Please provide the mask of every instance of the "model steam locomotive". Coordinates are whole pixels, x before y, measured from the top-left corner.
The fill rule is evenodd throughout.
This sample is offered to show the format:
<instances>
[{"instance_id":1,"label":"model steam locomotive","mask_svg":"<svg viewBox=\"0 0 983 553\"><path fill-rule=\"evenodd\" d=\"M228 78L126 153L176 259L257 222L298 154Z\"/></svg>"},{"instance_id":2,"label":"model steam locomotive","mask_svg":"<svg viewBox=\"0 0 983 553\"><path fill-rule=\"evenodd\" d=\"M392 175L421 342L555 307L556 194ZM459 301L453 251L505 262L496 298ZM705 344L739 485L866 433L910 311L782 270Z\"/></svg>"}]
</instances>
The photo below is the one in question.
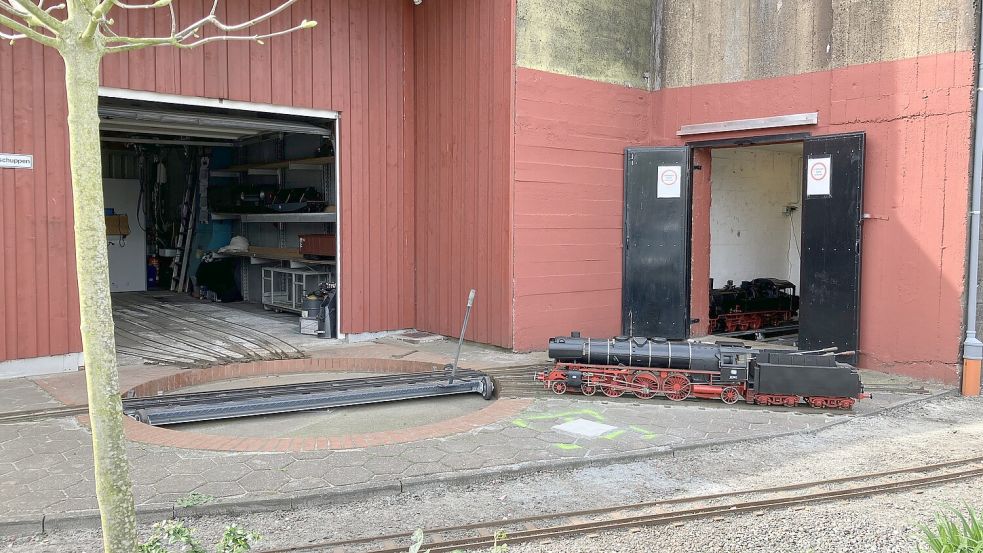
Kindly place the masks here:
<instances>
[{"instance_id":1,"label":"model steam locomotive","mask_svg":"<svg viewBox=\"0 0 983 553\"><path fill-rule=\"evenodd\" d=\"M743 281L740 286L734 285L733 281L728 281L723 288L711 289L709 321L707 333L747 331L778 325L791 321L798 315L799 301L794 284L786 280L771 278L756 278L750 281Z\"/></svg>"},{"instance_id":2,"label":"model steam locomotive","mask_svg":"<svg viewBox=\"0 0 983 553\"><path fill-rule=\"evenodd\" d=\"M724 343L710 344L641 337L618 337L607 339L588 339L575 332L569 337L556 337L549 340L549 357L555 360L554 366L537 374L536 379L558 395L574 390L588 396L600 393L613 398L629 393L642 400L660 396L676 401L692 398L717 399L731 405L742 399L752 404L794 406L804 403L817 408L851 409L857 399L867 398L857 369L848 364L837 362L834 355L783 351L762 351L749 348L740 343Z\"/></svg>"}]
</instances>

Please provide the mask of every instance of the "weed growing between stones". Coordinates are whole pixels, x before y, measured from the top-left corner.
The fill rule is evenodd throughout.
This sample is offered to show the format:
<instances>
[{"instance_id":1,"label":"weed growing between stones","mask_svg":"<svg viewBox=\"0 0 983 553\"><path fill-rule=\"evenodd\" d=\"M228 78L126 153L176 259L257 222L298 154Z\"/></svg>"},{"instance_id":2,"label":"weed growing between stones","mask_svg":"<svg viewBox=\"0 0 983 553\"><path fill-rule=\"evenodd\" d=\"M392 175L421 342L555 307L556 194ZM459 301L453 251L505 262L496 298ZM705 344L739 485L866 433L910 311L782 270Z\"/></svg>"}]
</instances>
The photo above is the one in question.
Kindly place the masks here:
<instances>
[{"instance_id":1,"label":"weed growing between stones","mask_svg":"<svg viewBox=\"0 0 983 553\"><path fill-rule=\"evenodd\" d=\"M494 542L488 553L506 553L509 547L504 543L507 538L507 533L503 530L498 530L494 536ZM412 543L407 553L420 553L424 540L424 533L422 529L417 529L411 537ZM460 550L456 550L451 553L464 553ZM430 553L428 550L422 553Z\"/></svg>"},{"instance_id":2,"label":"weed growing between stones","mask_svg":"<svg viewBox=\"0 0 983 553\"><path fill-rule=\"evenodd\" d=\"M175 551L190 553L207 553L206 549L193 536L193 530L185 526L183 522L170 520L157 523L153 526L151 537L139 545L138 553L171 553ZM246 531L234 523L226 528L222 538L215 547L216 553L244 553L251 550L251 545L262 538L258 533Z\"/></svg>"},{"instance_id":3,"label":"weed growing between stones","mask_svg":"<svg viewBox=\"0 0 983 553\"><path fill-rule=\"evenodd\" d=\"M973 509L967 506L967 515L952 508L953 516L937 515L934 527L922 526L923 539L929 547L928 551L935 553L983 553L983 524ZM922 547L918 545L918 552L923 552Z\"/></svg>"},{"instance_id":4,"label":"weed growing between stones","mask_svg":"<svg viewBox=\"0 0 983 553\"><path fill-rule=\"evenodd\" d=\"M178 499L175 503L179 507L187 508L212 502L215 498L213 496L196 492L191 492L183 497Z\"/></svg>"}]
</instances>

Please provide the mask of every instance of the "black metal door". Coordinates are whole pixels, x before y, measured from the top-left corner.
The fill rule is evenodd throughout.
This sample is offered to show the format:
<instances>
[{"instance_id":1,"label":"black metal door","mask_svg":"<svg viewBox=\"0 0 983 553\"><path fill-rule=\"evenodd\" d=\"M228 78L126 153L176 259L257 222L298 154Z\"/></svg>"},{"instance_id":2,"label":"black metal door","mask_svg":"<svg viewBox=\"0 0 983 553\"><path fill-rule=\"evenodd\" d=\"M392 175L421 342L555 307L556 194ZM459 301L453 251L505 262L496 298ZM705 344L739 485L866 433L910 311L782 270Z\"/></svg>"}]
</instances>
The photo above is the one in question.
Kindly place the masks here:
<instances>
[{"instance_id":1,"label":"black metal door","mask_svg":"<svg viewBox=\"0 0 983 553\"><path fill-rule=\"evenodd\" d=\"M626 150L624 248L622 301L622 330L625 335L673 338L687 338L689 328L690 274L691 153L688 147L668 148L630 148Z\"/></svg>"},{"instance_id":2,"label":"black metal door","mask_svg":"<svg viewBox=\"0 0 983 553\"><path fill-rule=\"evenodd\" d=\"M798 347L804 351L833 347L842 352L858 350L859 329L862 205L862 188L864 177L864 132L808 138L804 142L804 167L801 234L800 299L800 326Z\"/></svg>"}]
</instances>

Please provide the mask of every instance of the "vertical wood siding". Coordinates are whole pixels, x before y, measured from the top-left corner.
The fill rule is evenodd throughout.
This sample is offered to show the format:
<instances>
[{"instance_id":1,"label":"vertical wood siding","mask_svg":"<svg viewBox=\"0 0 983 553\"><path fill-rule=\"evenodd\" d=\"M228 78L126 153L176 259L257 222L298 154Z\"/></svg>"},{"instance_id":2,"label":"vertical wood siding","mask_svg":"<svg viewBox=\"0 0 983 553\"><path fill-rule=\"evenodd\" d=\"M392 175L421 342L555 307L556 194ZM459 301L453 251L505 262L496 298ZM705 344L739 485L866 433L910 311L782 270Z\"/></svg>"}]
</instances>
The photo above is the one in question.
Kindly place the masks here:
<instances>
[{"instance_id":1,"label":"vertical wood siding","mask_svg":"<svg viewBox=\"0 0 983 553\"><path fill-rule=\"evenodd\" d=\"M478 290L467 339L505 346L512 345L511 195L513 44L514 3L501 0L430 0L415 8L415 39L413 47L415 66L414 100L416 200L416 327L450 336L458 334L469 288Z\"/></svg>"},{"instance_id":2,"label":"vertical wood siding","mask_svg":"<svg viewBox=\"0 0 983 553\"><path fill-rule=\"evenodd\" d=\"M515 110L515 333L514 348L522 350L544 349L547 338L578 330L592 336L608 336L620 333L621 309L624 148L646 143L650 135L649 92L528 69L517 70Z\"/></svg>"},{"instance_id":3,"label":"vertical wood siding","mask_svg":"<svg viewBox=\"0 0 983 553\"><path fill-rule=\"evenodd\" d=\"M11 47L7 44L0 46L0 152L34 154L34 170L0 170L0 329L0 360L66 353L80 350L81 342L78 327L78 299L75 271L70 188L67 179L66 101L64 91L46 86L47 82L63 80L63 65L58 54L36 44L24 42Z\"/></svg>"},{"instance_id":4,"label":"vertical wood siding","mask_svg":"<svg viewBox=\"0 0 983 553\"><path fill-rule=\"evenodd\" d=\"M341 148L343 328L347 333L414 327L414 268L415 212L412 112L412 57L413 4L402 0L306 0L256 29L281 28L306 17L320 22L313 30L268 40L266 45L218 42L190 52L167 48L149 49L105 58L101 75L104 86L336 110L342 113ZM35 154L35 170L0 170L0 360L80 352L67 142L63 64L57 54L27 41L0 45L0 151ZM117 32L145 35L166 33L170 23L165 10L114 11ZM231 0L219 3L227 21L239 22L272 8L277 0ZM499 249L508 235L506 167L499 167L495 175L500 183L494 206L498 215L494 245ZM211 1L185 0L175 3L182 23L201 17ZM507 308L479 326L485 334L496 328L495 341L506 341ZM496 90L495 109L507 114L508 80L504 78ZM449 273L451 258L447 249L445 263L426 266L428 271ZM500 14L495 25L508 36L510 16ZM508 279L503 277L495 300L503 303ZM447 212L420 218L437 224ZM507 274L507 264L499 263L494 278ZM507 75L508 65L500 60L494 70ZM507 143L509 129L495 128ZM508 52L498 45L495 58ZM491 307L491 292L481 298ZM507 157L497 150L499 164ZM460 301L455 298L454 321Z\"/></svg>"}]
</instances>

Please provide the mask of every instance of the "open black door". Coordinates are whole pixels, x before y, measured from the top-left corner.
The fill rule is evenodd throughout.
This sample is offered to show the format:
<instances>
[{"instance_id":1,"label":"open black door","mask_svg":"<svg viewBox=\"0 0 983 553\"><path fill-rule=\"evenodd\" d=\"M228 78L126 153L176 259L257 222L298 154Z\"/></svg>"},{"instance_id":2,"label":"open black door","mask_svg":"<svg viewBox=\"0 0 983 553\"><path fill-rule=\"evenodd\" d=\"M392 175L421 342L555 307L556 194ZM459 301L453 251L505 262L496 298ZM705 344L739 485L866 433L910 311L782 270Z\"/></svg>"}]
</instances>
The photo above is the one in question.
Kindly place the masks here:
<instances>
[{"instance_id":1,"label":"open black door","mask_svg":"<svg viewBox=\"0 0 983 553\"><path fill-rule=\"evenodd\" d=\"M862 204L862 188L864 177L864 132L807 138L804 142L804 169L801 230L800 325L798 346L801 351L835 347L842 351L858 351L859 336Z\"/></svg>"},{"instance_id":2,"label":"open black door","mask_svg":"<svg viewBox=\"0 0 983 553\"><path fill-rule=\"evenodd\" d=\"M691 151L688 147L667 148L630 148L626 150L624 249L622 302L622 331L624 335L673 338L686 338L689 330L690 274Z\"/></svg>"}]
</instances>

